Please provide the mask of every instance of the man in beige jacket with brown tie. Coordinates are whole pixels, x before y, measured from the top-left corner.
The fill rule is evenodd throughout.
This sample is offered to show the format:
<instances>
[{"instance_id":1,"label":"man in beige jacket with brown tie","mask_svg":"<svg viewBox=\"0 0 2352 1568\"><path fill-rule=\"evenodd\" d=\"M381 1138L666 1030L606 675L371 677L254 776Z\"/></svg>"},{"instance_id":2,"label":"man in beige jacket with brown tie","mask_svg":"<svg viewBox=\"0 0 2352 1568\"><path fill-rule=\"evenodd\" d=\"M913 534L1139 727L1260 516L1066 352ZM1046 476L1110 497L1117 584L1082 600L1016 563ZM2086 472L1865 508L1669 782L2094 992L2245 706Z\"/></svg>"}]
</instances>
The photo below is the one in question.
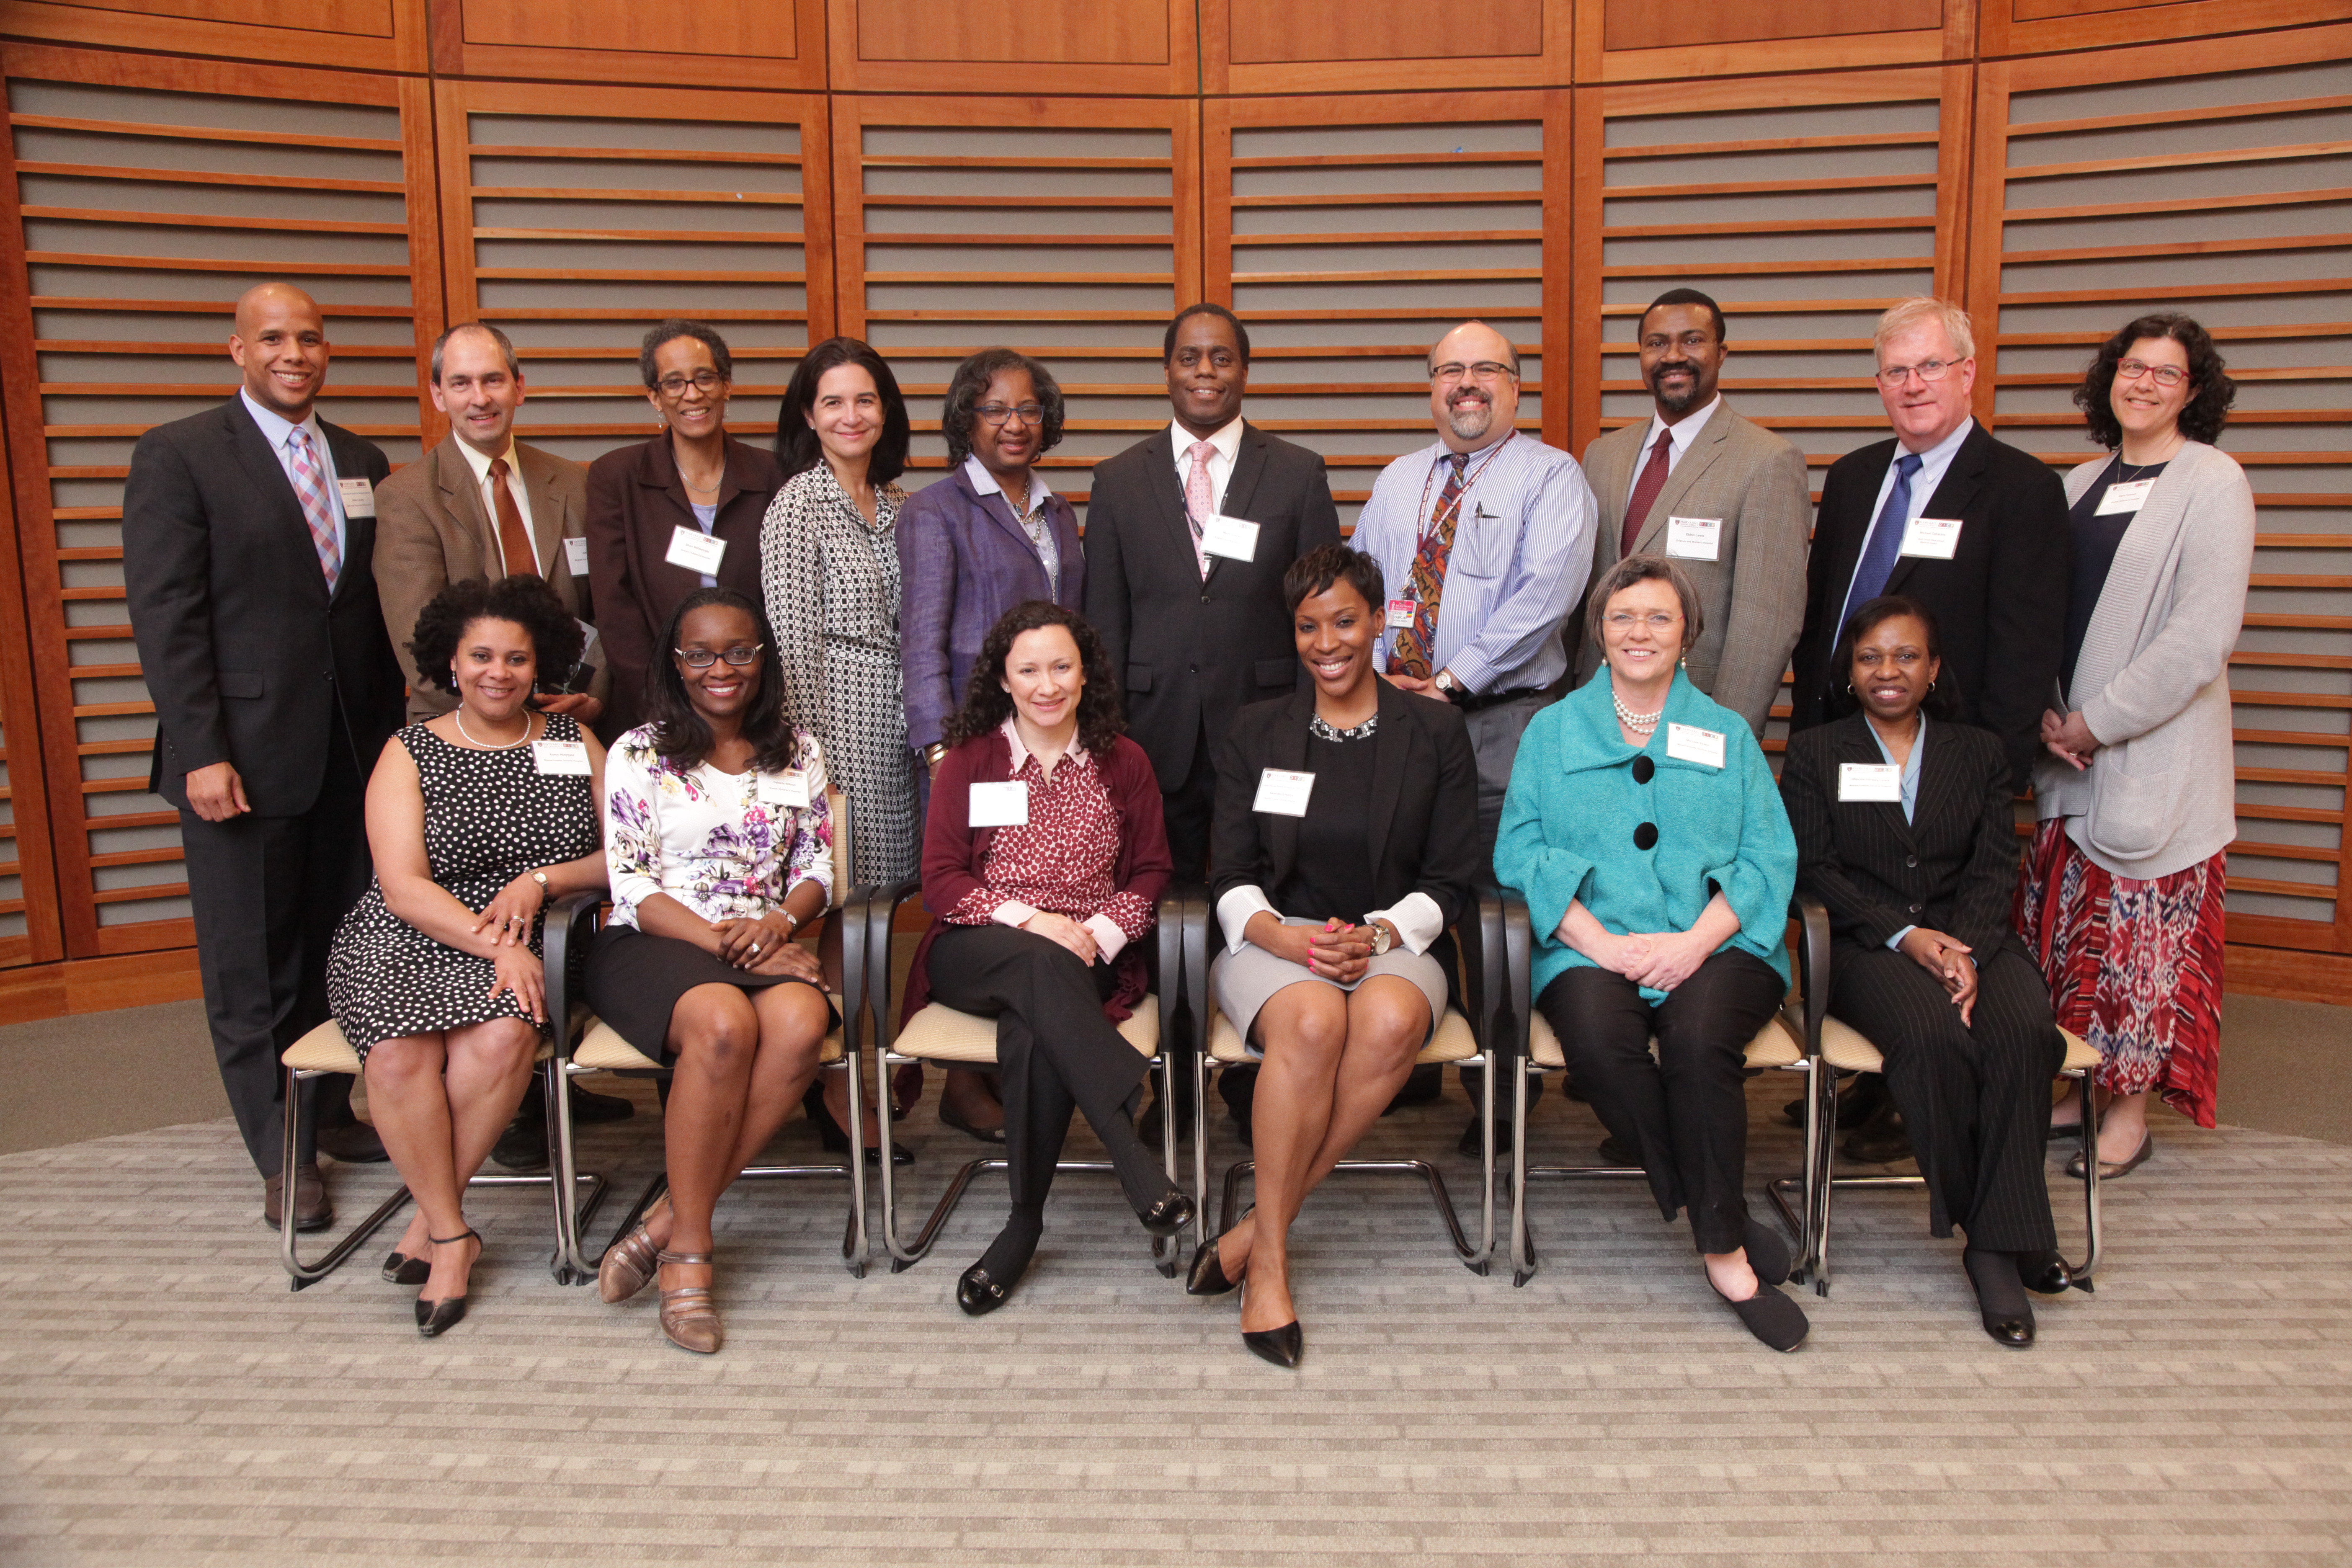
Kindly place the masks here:
<instances>
[{"instance_id":1,"label":"man in beige jacket with brown tie","mask_svg":"<svg viewBox=\"0 0 2352 1568\"><path fill-rule=\"evenodd\" d=\"M449 437L378 487L379 521L374 560L386 626L408 680L407 717L415 722L455 708L452 694L421 681L408 646L422 609L450 583L527 574L542 576L576 617L593 626L585 561L585 466L514 440L513 422L526 388L511 343L501 331L481 323L464 323L442 334L432 353L433 396L452 425ZM590 725L602 713L607 677L592 638L582 681L568 671L541 671L541 686L567 689L538 699L538 705Z\"/></svg>"},{"instance_id":2,"label":"man in beige jacket with brown tie","mask_svg":"<svg viewBox=\"0 0 2352 1568\"><path fill-rule=\"evenodd\" d=\"M1706 695L1745 718L1759 739L1801 627L1807 597L1806 563L1812 508L1804 458L1792 444L1734 412L1717 392L1727 349L1722 314L1712 300L1696 290L1677 288L1660 296L1640 320L1637 333L1642 379L1655 405L1652 419L1611 432L1589 445L1583 466L1599 504L1594 579L1629 553L1670 557L1689 574L1700 595L1706 625L1686 656L1687 674ZM1600 647L1588 637L1578 641L1578 684L1601 666Z\"/></svg>"}]
</instances>

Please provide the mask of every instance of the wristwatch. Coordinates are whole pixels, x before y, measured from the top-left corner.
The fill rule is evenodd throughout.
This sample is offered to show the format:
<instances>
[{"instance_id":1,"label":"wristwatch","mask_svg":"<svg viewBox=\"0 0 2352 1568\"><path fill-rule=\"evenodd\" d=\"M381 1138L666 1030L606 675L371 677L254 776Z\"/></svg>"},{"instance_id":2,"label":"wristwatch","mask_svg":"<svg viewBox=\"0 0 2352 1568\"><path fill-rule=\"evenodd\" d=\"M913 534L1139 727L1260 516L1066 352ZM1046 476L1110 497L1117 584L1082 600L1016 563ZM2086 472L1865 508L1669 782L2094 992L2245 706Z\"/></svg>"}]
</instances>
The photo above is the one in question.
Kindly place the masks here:
<instances>
[{"instance_id":1,"label":"wristwatch","mask_svg":"<svg viewBox=\"0 0 2352 1568\"><path fill-rule=\"evenodd\" d=\"M1374 932L1372 946L1372 955L1376 957L1384 955L1394 948L1396 938L1391 926L1375 921L1369 921Z\"/></svg>"},{"instance_id":2,"label":"wristwatch","mask_svg":"<svg viewBox=\"0 0 2352 1568\"><path fill-rule=\"evenodd\" d=\"M941 760L947 752L948 749L944 742L936 742L924 748L922 752L927 767L935 772Z\"/></svg>"},{"instance_id":3,"label":"wristwatch","mask_svg":"<svg viewBox=\"0 0 2352 1568\"><path fill-rule=\"evenodd\" d=\"M1458 705L1462 704L1470 694L1467 689L1449 669L1440 671L1433 679L1433 688L1449 701Z\"/></svg>"},{"instance_id":4,"label":"wristwatch","mask_svg":"<svg viewBox=\"0 0 2352 1568\"><path fill-rule=\"evenodd\" d=\"M531 873L532 879L538 886L541 895L542 908L547 904L551 897L551 889L547 876L543 870L536 870Z\"/></svg>"}]
</instances>

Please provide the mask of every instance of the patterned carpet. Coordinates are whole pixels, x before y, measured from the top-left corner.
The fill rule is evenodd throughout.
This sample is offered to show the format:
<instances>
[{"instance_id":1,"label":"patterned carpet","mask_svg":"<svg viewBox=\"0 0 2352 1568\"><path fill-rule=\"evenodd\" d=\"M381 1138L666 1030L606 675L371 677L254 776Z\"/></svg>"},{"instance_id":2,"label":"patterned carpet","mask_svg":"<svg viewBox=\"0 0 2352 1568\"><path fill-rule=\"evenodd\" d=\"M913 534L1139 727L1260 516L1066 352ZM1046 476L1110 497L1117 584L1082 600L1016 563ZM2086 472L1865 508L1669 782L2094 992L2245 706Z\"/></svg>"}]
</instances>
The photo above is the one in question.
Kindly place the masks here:
<instances>
[{"instance_id":1,"label":"patterned carpet","mask_svg":"<svg viewBox=\"0 0 2352 1568\"><path fill-rule=\"evenodd\" d=\"M1065 1176L1036 1268L1004 1311L975 1322L954 1310L953 1281L999 1223L1003 1178L984 1176L924 1265L853 1280L836 1263L842 1188L811 1181L740 1187L719 1213L724 1353L693 1360L659 1340L651 1294L619 1309L549 1279L543 1194L529 1188L480 1194L471 1212L490 1240L469 1320L443 1340L418 1342L404 1292L375 1277L390 1230L324 1285L289 1295L226 1121L0 1157L0 1560L12 1563L2343 1563L2352 1536L2352 1149L2262 1132L2160 1128L2156 1159L2108 1190L2109 1256L2095 1293L2041 1303L2042 1344L2018 1354L1984 1339L1952 1244L1929 1240L1916 1193L1842 1198L1838 1282L1802 1352L1780 1357L1755 1345L1706 1290L1687 1245L1628 1184L1535 1188L1545 1268L1525 1289L1456 1264L1420 1190L1395 1177L1340 1178L1311 1201L1294 1246L1308 1362L1286 1375L1242 1351L1234 1300L1194 1302L1158 1275L1107 1177ZM1466 1205L1471 1165L1450 1153L1465 1111L1455 1098L1381 1122L1366 1153L1437 1152ZM649 1089L636 1121L590 1131L586 1163L616 1176L615 1218L658 1159ZM933 1124L928 1106L903 1126L922 1151L912 1187L921 1204L977 1145ZM1585 1108L1546 1097L1532 1143L1538 1158L1588 1159L1598 1129ZM1755 1175L1794 1168L1778 1078L1752 1084ZM390 1187L387 1166L330 1171L347 1216ZM806 1158L814 1133L795 1121L779 1150ZM2080 1208L2060 1210L2071 1252Z\"/></svg>"}]
</instances>

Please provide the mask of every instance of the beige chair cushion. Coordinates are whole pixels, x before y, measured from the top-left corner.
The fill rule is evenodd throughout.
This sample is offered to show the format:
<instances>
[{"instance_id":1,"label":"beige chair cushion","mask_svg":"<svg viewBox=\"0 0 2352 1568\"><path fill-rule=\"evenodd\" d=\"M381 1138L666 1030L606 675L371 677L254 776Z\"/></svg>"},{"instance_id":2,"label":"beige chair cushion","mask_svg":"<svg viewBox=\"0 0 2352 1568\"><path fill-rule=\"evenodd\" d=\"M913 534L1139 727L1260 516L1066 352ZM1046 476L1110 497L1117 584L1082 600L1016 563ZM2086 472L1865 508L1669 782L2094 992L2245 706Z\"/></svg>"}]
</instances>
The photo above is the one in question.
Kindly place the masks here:
<instances>
[{"instance_id":1,"label":"beige chair cushion","mask_svg":"<svg viewBox=\"0 0 2352 1568\"><path fill-rule=\"evenodd\" d=\"M285 1067L299 1070L358 1075L362 1070L362 1061L357 1052L350 1046L338 1022L331 1018L305 1034L285 1050L280 1060ZM552 1042L541 1037L534 1060L544 1063L553 1053Z\"/></svg>"},{"instance_id":2,"label":"beige chair cushion","mask_svg":"<svg viewBox=\"0 0 2352 1568\"><path fill-rule=\"evenodd\" d=\"M1803 1060L1801 1025L1786 1008L1769 1019L1746 1047L1745 1066L1749 1068L1793 1068ZM1557 1037L1539 1011L1530 1020L1529 1057L1539 1067L1551 1070L1565 1068L1564 1054ZM1654 1055L1657 1045L1654 1037L1649 1046Z\"/></svg>"},{"instance_id":3,"label":"beige chair cushion","mask_svg":"<svg viewBox=\"0 0 2352 1568\"><path fill-rule=\"evenodd\" d=\"M664 1064L640 1052L609 1025L592 1016L585 1020L588 1026L572 1058L574 1068L581 1070L635 1071L663 1071ZM827 1064L840 1060L845 1053L844 1032L837 1026L826 1038L820 1050L820 1063ZM845 1005L841 994L828 994L836 1014L843 1013Z\"/></svg>"},{"instance_id":4,"label":"beige chair cushion","mask_svg":"<svg viewBox=\"0 0 2352 1568\"><path fill-rule=\"evenodd\" d=\"M1465 1016L1450 1007L1432 1039L1417 1055L1416 1065L1447 1064L1472 1059L1479 1055L1477 1041ZM1210 1028L1210 1056L1214 1062L1230 1065L1257 1060L1220 1009L1213 1009Z\"/></svg>"},{"instance_id":5,"label":"beige chair cushion","mask_svg":"<svg viewBox=\"0 0 2352 1568\"><path fill-rule=\"evenodd\" d=\"M1884 1057L1875 1045L1833 1016L1824 1019L1822 1045L1823 1059L1839 1070L1878 1072L1884 1071ZM2099 1054L2081 1037L2061 1028L2066 1048L2062 1071L2081 1071L2098 1066Z\"/></svg>"},{"instance_id":6,"label":"beige chair cushion","mask_svg":"<svg viewBox=\"0 0 2352 1568\"><path fill-rule=\"evenodd\" d=\"M939 1062L992 1064L996 1060L996 1020L958 1011L935 1002L919 1010L898 1034L892 1047L898 1055ZM1144 1058L1159 1054L1160 1016L1156 995L1147 994L1129 1019L1118 1026L1118 1033Z\"/></svg>"}]
</instances>

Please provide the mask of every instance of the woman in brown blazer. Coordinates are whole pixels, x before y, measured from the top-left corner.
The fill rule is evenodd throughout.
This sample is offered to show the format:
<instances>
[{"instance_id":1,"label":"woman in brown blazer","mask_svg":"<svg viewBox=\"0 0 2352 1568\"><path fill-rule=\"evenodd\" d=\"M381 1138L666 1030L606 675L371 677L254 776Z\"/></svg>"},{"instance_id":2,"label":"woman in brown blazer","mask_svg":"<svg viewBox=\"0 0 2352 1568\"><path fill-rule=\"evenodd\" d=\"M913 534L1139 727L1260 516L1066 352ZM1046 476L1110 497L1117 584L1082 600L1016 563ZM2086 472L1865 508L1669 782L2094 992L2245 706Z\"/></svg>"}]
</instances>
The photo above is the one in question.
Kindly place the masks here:
<instances>
[{"instance_id":1,"label":"woman in brown blazer","mask_svg":"<svg viewBox=\"0 0 2352 1568\"><path fill-rule=\"evenodd\" d=\"M663 630L685 596L701 586L727 586L758 603L761 592L759 542L764 514L783 477L774 454L730 437L723 426L731 386L731 360L722 338L705 324L673 318L647 331L641 351L639 370L661 434L649 441L607 453L588 468L586 520L592 591L611 679L611 695L596 731L606 742L643 721L646 673L656 666Z\"/></svg>"}]
</instances>

